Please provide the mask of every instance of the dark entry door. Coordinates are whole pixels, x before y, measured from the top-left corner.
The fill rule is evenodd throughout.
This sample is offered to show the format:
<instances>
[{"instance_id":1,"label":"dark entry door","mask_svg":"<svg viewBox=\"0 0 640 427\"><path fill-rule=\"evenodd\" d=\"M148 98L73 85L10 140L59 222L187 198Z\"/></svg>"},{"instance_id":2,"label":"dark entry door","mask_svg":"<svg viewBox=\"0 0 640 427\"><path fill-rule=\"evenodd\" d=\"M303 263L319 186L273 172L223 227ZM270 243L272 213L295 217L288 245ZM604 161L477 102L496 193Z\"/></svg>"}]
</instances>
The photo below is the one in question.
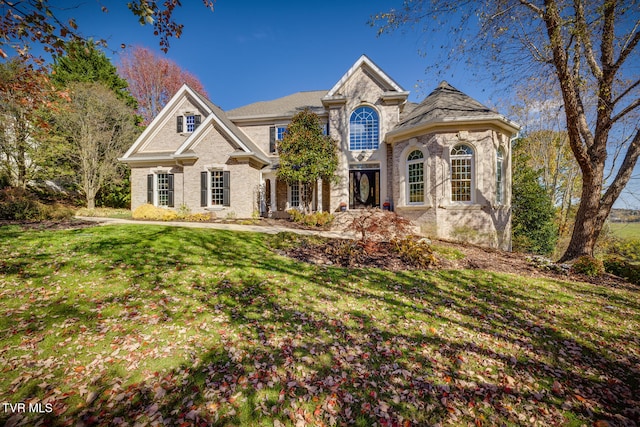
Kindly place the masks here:
<instances>
[{"instance_id":1,"label":"dark entry door","mask_svg":"<svg viewBox=\"0 0 640 427\"><path fill-rule=\"evenodd\" d=\"M350 208L355 209L371 207L379 207L380 203L379 198L379 192L380 170L350 170Z\"/></svg>"}]
</instances>

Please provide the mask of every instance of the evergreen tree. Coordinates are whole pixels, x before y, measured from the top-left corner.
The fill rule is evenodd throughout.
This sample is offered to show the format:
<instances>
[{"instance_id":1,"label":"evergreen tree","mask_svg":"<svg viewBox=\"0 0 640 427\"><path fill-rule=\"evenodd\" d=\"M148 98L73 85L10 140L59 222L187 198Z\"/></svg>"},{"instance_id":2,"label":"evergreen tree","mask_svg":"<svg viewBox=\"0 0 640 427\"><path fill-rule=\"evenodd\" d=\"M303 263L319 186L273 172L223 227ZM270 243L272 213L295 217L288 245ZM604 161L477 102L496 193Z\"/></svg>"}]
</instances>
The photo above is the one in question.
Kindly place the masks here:
<instances>
[{"instance_id":1,"label":"evergreen tree","mask_svg":"<svg viewBox=\"0 0 640 427\"><path fill-rule=\"evenodd\" d=\"M514 169L512 187L513 196L512 201L512 222L513 244L515 250L545 255L550 255L554 250L558 235L557 227L554 221L555 215L555 208L548 196L547 192L540 182L541 172L530 167L526 156L517 143L514 149Z\"/></svg>"},{"instance_id":2,"label":"evergreen tree","mask_svg":"<svg viewBox=\"0 0 640 427\"><path fill-rule=\"evenodd\" d=\"M312 199L314 184L320 179L332 180L335 176L335 172L338 163L336 142L329 137L323 134L318 116L306 108L294 116L286 131L285 136L278 146L278 151L280 158L280 165L277 172L278 178L283 180L290 184L299 183L302 203L305 212L309 212Z\"/></svg>"},{"instance_id":3,"label":"evergreen tree","mask_svg":"<svg viewBox=\"0 0 640 427\"><path fill-rule=\"evenodd\" d=\"M137 108L137 100L127 91L128 85L127 81L119 76L117 69L93 41L73 41L66 44L65 55L54 59L52 81L58 88L65 88L74 82L95 83L101 83L113 91L119 99L125 102L128 107Z\"/></svg>"}]
</instances>

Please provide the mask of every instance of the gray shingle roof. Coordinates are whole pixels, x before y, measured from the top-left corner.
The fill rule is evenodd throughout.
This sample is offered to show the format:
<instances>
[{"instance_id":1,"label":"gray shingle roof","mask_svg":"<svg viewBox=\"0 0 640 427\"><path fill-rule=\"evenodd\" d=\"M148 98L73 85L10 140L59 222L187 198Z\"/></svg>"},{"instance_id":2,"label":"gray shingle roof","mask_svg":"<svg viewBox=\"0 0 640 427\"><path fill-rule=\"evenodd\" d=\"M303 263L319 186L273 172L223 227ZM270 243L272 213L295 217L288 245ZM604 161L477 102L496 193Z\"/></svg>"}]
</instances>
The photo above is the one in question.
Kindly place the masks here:
<instances>
[{"instance_id":1,"label":"gray shingle roof","mask_svg":"<svg viewBox=\"0 0 640 427\"><path fill-rule=\"evenodd\" d=\"M309 108L316 113L323 113L325 110L322 103L322 99L327 93L326 89L321 91L312 91L300 92L270 101L264 101L251 104L228 111L227 116L231 119L270 117L287 117L292 116L306 108Z\"/></svg>"},{"instance_id":2,"label":"gray shingle roof","mask_svg":"<svg viewBox=\"0 0 640 427\"><path fill-rule=\"evenodd\" d=\"M463 118L495 118L499 114L455 88L445 81L444 81L417 106L408 112L395 128L397 130L409 128L426 123Z\"/></svg>"}]
</instances>

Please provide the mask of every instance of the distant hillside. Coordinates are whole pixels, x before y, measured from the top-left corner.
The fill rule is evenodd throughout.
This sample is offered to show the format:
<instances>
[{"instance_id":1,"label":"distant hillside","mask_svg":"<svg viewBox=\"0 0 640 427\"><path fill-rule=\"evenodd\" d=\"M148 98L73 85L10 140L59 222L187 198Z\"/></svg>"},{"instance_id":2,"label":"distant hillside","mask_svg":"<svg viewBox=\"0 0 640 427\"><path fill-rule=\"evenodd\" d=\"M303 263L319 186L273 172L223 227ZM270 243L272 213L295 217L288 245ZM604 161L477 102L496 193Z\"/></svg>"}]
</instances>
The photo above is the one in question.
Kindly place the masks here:
<instances>
[{"instance_id":1,"label":"distant hillside","mask_svg":"<svg viewBox=\"0 0 640 427\"><path fill-rule=\"evenodd\" d=\"M612 209L609 219L612 222L640 222L640 211L631 209Z\"/></svg>"}]
</instances>

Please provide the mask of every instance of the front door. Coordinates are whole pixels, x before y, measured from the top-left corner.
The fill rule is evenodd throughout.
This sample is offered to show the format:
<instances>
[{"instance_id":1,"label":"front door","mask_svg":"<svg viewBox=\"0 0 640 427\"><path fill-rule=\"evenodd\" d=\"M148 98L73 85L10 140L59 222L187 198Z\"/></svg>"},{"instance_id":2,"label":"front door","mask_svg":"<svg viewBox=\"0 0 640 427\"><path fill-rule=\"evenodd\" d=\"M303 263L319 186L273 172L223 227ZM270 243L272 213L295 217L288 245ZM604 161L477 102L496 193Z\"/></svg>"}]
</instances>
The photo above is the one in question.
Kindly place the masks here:
<instances>
[{"instance_id":1,"label":"front door","mask_svg":"<svg viewBox=\"0 0 640 427\"><path fill-rule=\"evenodd\" d=\"M350 170L350 180L349 184L350 188L350 209L358 209L370 207L379 207L380 205L379 195L380 173L379 169L374 169L368 170Z\"/></svg>"}]
</instances>

